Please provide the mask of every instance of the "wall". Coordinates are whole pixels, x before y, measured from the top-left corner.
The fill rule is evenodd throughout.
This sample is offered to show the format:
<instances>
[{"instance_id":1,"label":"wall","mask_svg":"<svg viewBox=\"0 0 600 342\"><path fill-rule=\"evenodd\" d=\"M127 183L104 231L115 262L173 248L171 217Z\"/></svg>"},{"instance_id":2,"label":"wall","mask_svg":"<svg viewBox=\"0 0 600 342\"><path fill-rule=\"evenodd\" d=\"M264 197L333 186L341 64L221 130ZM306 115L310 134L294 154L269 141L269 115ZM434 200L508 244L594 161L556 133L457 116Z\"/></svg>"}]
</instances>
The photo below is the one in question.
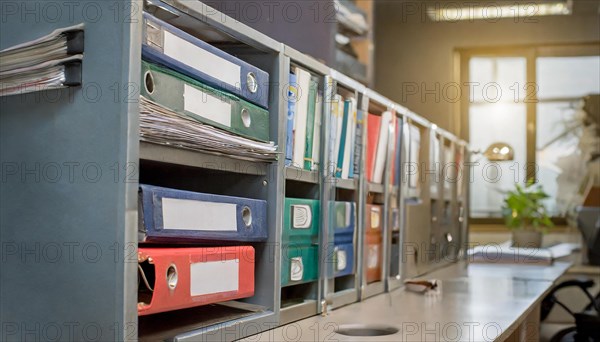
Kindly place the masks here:
<instances>
[{"instance_id":1,"label":"wall","mask_svg":"<svg viewBox=\"0 0 600 342\"><path fill-rule=\"evenodd\" d=\"M570 43L600 41L599 1L575 1L572 16L553 16L515 19L498 19L493 22L484 20L453 22L431 22L427 16L425 3L436 3L399 0L397 1L378 1L376 5L375 20L375 62L375 90L454 133L459 134L459 121L453 118L458 115L451 100L456 98L448 84L456 81L454 67L454 51L458 48ZM448 91L448 100L443 99L444 90Z\"/></svg>"},{"instance_id":2,"label":"wall","mask_svg":"<svg viewBox=\"0 0 600 342\"><path fill-rule=\"evenodd\" d=\"M333 65L335 58L335 35L337 28L335 17L335 7L332 0L310 0L306 1L288 0L256 0L252 1L242 0L208 0L203 3L253 28L262 33L297 50L313 57L328 65Z\"/></svg>"}]
</instances>

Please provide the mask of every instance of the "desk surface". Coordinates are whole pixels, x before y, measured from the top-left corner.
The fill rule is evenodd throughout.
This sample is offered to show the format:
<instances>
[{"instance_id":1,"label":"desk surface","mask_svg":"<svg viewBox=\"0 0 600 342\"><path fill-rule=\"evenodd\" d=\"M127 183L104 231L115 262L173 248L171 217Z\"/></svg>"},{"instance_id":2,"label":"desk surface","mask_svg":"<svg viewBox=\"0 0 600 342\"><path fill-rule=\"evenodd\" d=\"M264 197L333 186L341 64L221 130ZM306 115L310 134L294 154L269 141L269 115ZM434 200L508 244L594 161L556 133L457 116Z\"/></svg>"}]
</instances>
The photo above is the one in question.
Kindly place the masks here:
<instances>
[{"instance_id":1,"label":"desk surface","mask_svg":"<svg viewBox=\"0 0 600 342\"><path fill-rule=\"evenodd\" d=\"M467 264L460 262L430 273L427 277L441 280L438 291L422 294L407 291L403 288L368 299L330 312L328 316L316 316L250 337L246 341L437 341L441 340L474 341L502 339L509 335L552 286L554 281L568 269L570 263L556 262L551 266ZM337 334L336 330L344 326L357 325L390 326L399 330L393 335L368 337L363 336L355 337Z\"/></svg>"}]
</instances>

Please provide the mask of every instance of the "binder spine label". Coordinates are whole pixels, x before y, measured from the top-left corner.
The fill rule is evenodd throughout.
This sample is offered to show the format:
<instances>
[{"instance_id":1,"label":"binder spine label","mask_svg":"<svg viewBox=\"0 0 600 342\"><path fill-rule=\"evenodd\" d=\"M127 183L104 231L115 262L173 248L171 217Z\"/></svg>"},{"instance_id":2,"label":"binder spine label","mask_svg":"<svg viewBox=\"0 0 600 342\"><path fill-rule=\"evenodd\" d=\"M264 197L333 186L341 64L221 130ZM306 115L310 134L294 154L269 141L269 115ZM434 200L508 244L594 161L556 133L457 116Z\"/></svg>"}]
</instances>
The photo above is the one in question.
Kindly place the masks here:
<instances>
[{"instance_id":1,"label":"binder spine label","mask_svg":"<svg viewBox=\"0 0 600 342\"><path fill-rule=\"evenodd\" d=\"M292 228L297 229L306 229L311 227L312 221L312 213L311 209L309 205L292 205L292 215L293 217Z\"/></svg>"},{"instance_id":2,"label":"binder spine label","mask_svg":"<svg viewBox=\"0 0 600 342\"><path fill-rule=\"evenodd\" d=\"M230 260L194 263L190 264L190 296L198 296L210 294L238 291L239 287L239 259L232 259Z\"/></svg>"},{"instance_id":3,"label":"binder spine label","mask_svg":"<svg viewBox=\"0 0 600 342\"><path fill-rule=\"evenodd\" d=\"M191 230L224 231L237 231L237 225L236 220L237 216L236 209L236 204L199 201L169 198L162 198L162 212L164 229Z\"/></svg>"},{"instance_id":4,"label":"binder spine label","mask_svg":"<svg viewBox=\"0 0 600 342\"><path fill-rule=\"evenodd\" d=\"M209 75L238 89L240 88L241 67L229 61L198 47L191 43L165 30L164 31L164 39L163 54L180 61L185 64Z\"/></svg>"},{"instance_id":5,"label":"binder spine label","mask_svg":"<svg viewBox=\"0 0 600 342\"><path fill-rule=\"evenodd\" d=\"M218 98L197 89L187 84L184 84L184 110L185 110L202 117L220 124L227 127L231 127L231 105L228 103Z\"/></svg>"},{"instance_id":6,"label":"binder spine label","mask_svg":"<svg viewBox=\"0 0 600 342\"><path fill-rule=\"evenodd\" d=\"M367 264L367 268L372 269L377 268L379 263L379 245L369 245L368 247Z\"/></svg>"},{"instance_id":7,"label":"binder spine label","mask_svg":"<svg viewBox=\"0 0 600 342\"><path fill-rule=\"evenodd\" d=\"M336 255L336 267L337 271L341 271L345 269L347 266L347 258L346 251L344 250L337 250Z\"/></svg>"},{"instance_id":8,"label":"binder spine label","mask_svg":"<svg viewBox=\"0 0 600 342\"><path fill-rule=\"evenodd\" d=\"M371 210L371 227L372 229L376 229L379 228L380 222L380 213L379 208L375 207L372 207Z\"/></svg>"},{"instance_id":9,"label":"binder spine label","mask_svg":"<svg viewBox=\"0 0 600 342\"><path fill-rule=\"evenodd\" d=\"M302 257L293 257L292 259L291 257L290 270L290 280L293 281L298 281L302 280L304 271L304 267Z\"/></svg>"}]
</instances>

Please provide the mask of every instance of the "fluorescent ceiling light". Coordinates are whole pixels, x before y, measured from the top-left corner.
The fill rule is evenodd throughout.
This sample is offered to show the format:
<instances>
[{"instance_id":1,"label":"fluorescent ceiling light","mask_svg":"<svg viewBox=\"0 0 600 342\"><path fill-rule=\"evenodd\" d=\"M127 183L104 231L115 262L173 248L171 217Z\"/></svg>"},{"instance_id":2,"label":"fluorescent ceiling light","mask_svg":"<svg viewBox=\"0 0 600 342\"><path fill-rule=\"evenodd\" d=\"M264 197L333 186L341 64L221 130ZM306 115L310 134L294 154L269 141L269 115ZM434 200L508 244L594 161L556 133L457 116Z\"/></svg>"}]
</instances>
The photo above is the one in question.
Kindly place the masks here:
<instances>
[{"instance_id":1,"label":"fluorescent ceiling light","mask_svg":"<svg viewBox=\"0 0 600 342\"><path fill-rule=\"evenodd\" d=\"M438 2L434 5L429 6L427 11L430 18L434 21L449 21L472 20L484 19L489 20L495 20L501 18L506 18L525 19L537 16L562 15L570 15L572 12L572 0L562 1L536 3L532 2L526 3L517 3L506 5L499 5L496 3L492 3L482 6L480 2L476 3L471 6L459 7L456 2Z\"/></svg>"}]
</instances>

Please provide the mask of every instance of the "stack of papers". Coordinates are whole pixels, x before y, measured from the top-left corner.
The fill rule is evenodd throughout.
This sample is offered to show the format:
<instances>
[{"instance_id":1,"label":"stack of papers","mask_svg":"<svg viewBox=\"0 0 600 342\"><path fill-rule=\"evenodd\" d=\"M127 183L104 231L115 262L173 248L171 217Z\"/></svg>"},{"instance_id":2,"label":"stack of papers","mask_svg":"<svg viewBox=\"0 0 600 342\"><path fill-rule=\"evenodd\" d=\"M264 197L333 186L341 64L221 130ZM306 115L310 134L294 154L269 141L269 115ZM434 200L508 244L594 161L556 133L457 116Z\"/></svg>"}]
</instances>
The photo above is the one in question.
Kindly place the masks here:
<instances>
[{"instance_id":1,"label":"stack of papers","mask_svg":"<svg viewBox=\"0 0 600 342\"><path fill-rule=\"evenodd\" d=\"M0 96L19 94L48 89L79 85L81 81L81 63L83 56L83 24L58 29L43 37L21 44L0 51Z\"/></svg>"},{"instance_id":2,"label":"stack of papers","mask_svg":"<svg viewBox=\"0 0 600 342\"><path fill-rule=\"evenodd\" d=\"M511 242L509 241L501 244L493 244L477 246L468 250L468 261L475 263L509 263L532 264L548 265L552 263L554 259L566 256L571 254L573 250L579 248L579 244L563 243L547 248L532 248L512 247Z\"/></svg>"},{"instance_id":3,"label":"stack of papers","mask_svg":"<svg viewBox=\"0 0 600 342\"><path fill-rule=\"evenodd\" d=\"M227 156L233 158L252 161L269 162L276 160L278 154L276 145L272 142L264 143L242 137L203 123L183 114L179 114L141 96L140 101L140 139L144 141L215 154Z\"/></svg>"}]
</instances>

